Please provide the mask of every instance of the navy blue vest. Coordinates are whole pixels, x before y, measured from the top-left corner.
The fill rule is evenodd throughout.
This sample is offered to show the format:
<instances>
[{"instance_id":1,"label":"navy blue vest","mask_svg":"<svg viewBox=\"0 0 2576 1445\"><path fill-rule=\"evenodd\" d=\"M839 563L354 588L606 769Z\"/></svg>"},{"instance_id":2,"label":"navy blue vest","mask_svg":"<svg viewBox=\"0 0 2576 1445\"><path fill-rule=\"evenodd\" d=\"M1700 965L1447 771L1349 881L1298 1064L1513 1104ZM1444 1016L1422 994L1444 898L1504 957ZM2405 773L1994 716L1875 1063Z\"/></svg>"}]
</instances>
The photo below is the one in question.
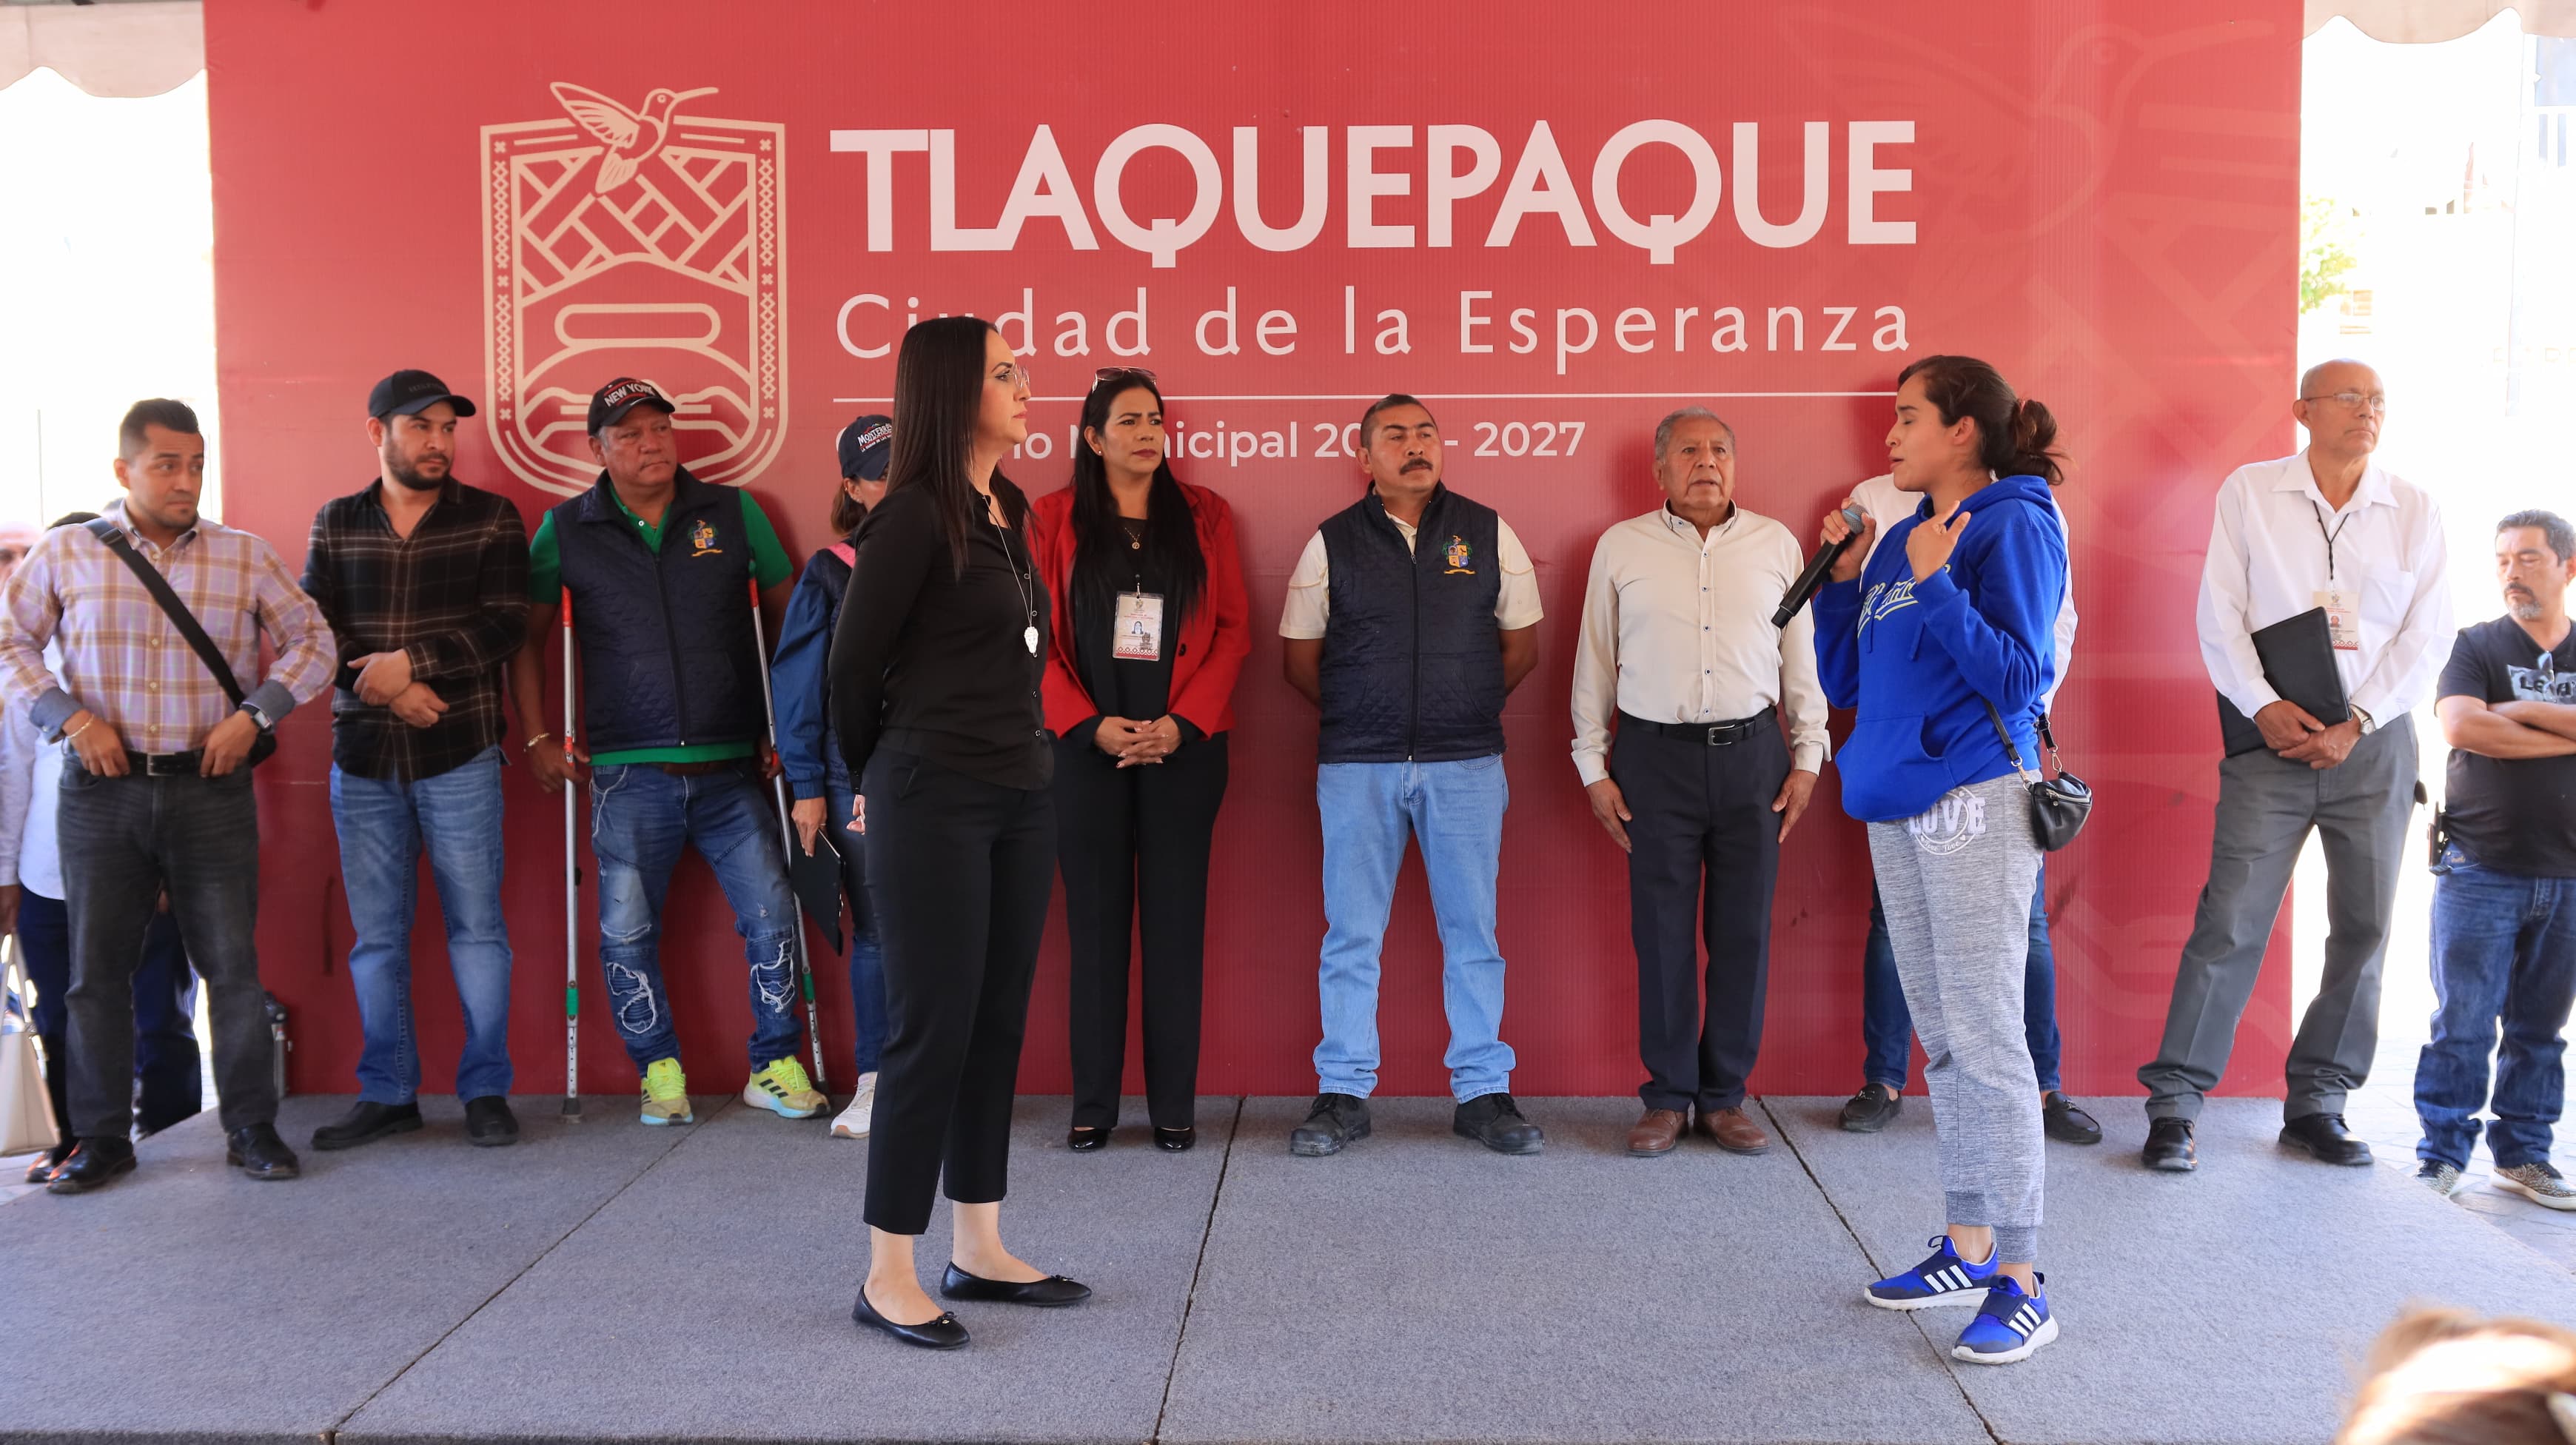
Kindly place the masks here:
<instances>
[{"instance_id":1,"label":"navy blue vest","mask_svg":"<svg viewBox=\"0 0 2576 1445\"><path fill-rule=\"evenodd\" d=\"M1375 491L1321 525L1328 566L1328 618L1320 666L1321 720L1317 760L1326 763L1462 760L1496 755L1504 749L1501 712L1505 694L1496 608L1500 590L1499 519L1495 511L1448 491L1436 488L1422 516L1415 550L1410 552Z\"/></svg>"},{"instance_id":2,"label":"navy blue vest","mask_svg":"<svg viewBox=\"0 0 2576 1445\"><path fill-rule=\"evenodd\" d=\"M662 550L653 552L617 502L605 472L590 490L550 509L564 589L574 602L574 631L582 662L584 742L593 753L688 745L756 742L763 734L763 715L750 608L751 561L740 496L733 488L703 483L681 469L662 526Z\"/></svg>"}]
</instances>

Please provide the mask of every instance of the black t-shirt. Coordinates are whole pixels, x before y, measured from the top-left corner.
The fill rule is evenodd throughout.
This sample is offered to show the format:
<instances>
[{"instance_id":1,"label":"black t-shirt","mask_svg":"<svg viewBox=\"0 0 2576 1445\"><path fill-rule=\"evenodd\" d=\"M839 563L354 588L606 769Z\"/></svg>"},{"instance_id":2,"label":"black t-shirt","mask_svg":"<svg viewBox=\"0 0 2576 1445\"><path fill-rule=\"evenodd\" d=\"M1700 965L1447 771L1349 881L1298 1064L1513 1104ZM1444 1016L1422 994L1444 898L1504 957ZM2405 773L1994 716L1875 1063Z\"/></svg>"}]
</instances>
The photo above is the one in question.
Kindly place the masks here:
<instances>
[{"instance_id":1,"label":"black t-shirt","mask_svg":"<svg viewBox=\"0 0 2576 1445\"><path fill-rule=\"evenodd\" d=\"M1115 603L1106 607L1077 589L1074 601L1075 650L1084 685L1102 712L1148 722L1168 713L1176 627L1170 609L1169 576L1142 547L1142 521L1121 518L1126 550L1113 561L1111 575L1120 583L1120 591L1160 596L1166 606L1158 657L1153 660L1118 659L1115 655Z\"/></svg>"},{"instance_id":2,"label":"black t-shirt","mask_svg":"<svg viewBox=\"0 0 2576 1445\"><path fill-rule=\"evenodd\" d=\"M2501 761L2454 748L2447 763L2445 812L2451 837L2478 864L2507 873L2544 877L2576 877L2576 756ZM2576 705L2576 632L2546 655L2515 620L2508 615L2462 629L2438 683L2437 697L2468 696L2494 704L2518 699Z\"/></svg>"}]
</instances>

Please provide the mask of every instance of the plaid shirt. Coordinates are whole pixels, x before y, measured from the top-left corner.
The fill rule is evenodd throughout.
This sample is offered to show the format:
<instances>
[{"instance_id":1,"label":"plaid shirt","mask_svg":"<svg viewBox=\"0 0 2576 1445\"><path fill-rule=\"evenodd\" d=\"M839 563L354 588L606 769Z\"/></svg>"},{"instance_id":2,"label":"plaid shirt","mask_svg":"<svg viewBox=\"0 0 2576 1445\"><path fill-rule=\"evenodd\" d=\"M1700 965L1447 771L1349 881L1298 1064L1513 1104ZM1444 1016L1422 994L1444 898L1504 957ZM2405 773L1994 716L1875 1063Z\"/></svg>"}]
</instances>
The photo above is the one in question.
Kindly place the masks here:
<instances>
[{"instance_id":1,"label":"plaid shirt","mask_svg":"<svg viewBox=\"0 0 2576 1445\"><path fill-rule=\"evenodd\" d=\"M449 479L408 539L396 535L381 500L382 481L326 503L315 517L303 581L337 638L339 664L333 706L335 763L357 776L415 781L452 770L499 743L504 735L503 692L505 663L523 642L528 600L528 547L520 514L507 498ZM404 724L388 707L367 705L355 693L355 659L396 649L408 654L414 680L429 685L449 707L437 722L425 729Z\"/></svg>"},{"instance_id":2,"label":"plaid shirt","mask_svg":"<svg viewBox=\"0 0 2576 1445\"><path fill-rule=\"evenodd\" d=\"M58 737L66 720L85 708L117 731L127 749L155 754L194 751L235 706L133 572L83 526L47 531L0 592L0 701L25 708L48 741ZM164 551L127 526L121 499L102 514L125 531L139 554L162 572L249 692L249 700L274 723L329 684L333 641L322 616L263 539L202 518ZM264 674L259 666L263 630L277 647L278 659ZM60 678L46 667L42 651L50 640L59 644Z\"/></svg>"}]
</instances>

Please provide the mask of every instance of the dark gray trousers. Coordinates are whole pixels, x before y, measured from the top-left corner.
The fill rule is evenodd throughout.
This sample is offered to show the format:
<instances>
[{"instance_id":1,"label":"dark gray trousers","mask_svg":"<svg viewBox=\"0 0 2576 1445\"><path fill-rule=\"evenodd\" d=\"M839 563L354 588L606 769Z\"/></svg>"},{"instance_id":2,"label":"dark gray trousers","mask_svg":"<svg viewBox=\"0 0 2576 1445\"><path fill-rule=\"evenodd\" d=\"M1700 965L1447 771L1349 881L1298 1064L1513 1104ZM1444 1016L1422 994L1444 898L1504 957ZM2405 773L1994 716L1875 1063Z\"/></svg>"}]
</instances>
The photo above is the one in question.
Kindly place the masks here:
<instances>
[{"instance_id":1,"label":"dark gray trousers","mask_svg":"<svg viewBox=\"0 0 2576 1445\"><path fill-rule=\"evenodd\" d=\"M227 777L97 777L73 764L62 773L58 832L71 934L72 972L69 989L72 1131L84 1138L125 1138L129 1130L133 1071L134 977L159 897L165 888L187 954L204 981L222 1125L228 1130L274 1121L278 1104L254 938L258 869L258 831L250 768L243 766Z\"/></svg>"},{"instance_id":2,"label":"dark gray trousers","mask_svg":"<svg viewBox=\"0 0 2576 1445\"><path fill-rule=\"evenodd\" d=\"M2285 1118L2343 1111L2347 1092L2365 1082L2375 1053L2382 970L2390 916L2415 798L2419 759L2412 718L2400 716L2361 739L2342 765L2319 771L2260 749L2223 760L2211 864L2189 939L2182 952L2159 1054L2137 1074L2149 1091L2148 1116L2194 1119L2224 1071L2300 851L2311 829L2319 833L2327 865L2327 935L2321 989L2302 1017L2287 1058Z\"/></svg>"}]
</instances>

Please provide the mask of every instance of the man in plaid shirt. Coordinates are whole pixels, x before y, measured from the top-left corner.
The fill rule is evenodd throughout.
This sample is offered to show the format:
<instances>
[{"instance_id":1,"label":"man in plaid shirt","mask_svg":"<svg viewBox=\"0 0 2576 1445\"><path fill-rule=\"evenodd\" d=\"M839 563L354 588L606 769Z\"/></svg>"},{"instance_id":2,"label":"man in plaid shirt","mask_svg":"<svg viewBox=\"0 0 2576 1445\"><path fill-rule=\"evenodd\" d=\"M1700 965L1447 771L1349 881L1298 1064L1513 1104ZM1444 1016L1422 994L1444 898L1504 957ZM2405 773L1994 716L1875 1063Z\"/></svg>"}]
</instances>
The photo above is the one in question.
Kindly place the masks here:
<instances>
[{"instance_id":1,"label":"man in plaid shirt","mask_svg":"<svg viewBox=\"0 0 2576 1445\"><path fill-rule=\"evenodd\" d=\"M529 551L521 518L507 498L458 482L451 474L457 428L476 408L427 372L404 369L376 384L368 403L367 434L379 454L379 475L362 490L324 504L312 525L304 582L338 642L331 798L354 932L348 965L363 1028L358 1100L345 1116L314 1131L313 1147L333 1151L420 1128L421 1066L411 1014L410 950L418 856L428 850L446 928L447 952L468 1032L455 1077L470 1143L490 1147L515 1142L520 1129L505 1100L513 1077L506 1045L512 957L502 911L502 670L524 636Z\"/></svg>"},{"instance_id":2,"label":"man in plaid shirt","mask_svg":"<svg viewBox=\"0 0 2576 1445\"><path fill-rule=\"evenodd\" d=\"M273 1127L277 1103L253 930L258 880L258 828L248 760L258 737L329 684L334 646L327 625L266 542L197 515L206 449L194 412L178 401L144 400L125 415L115 469L127 495L103 514L185 603L248 694L237 707L140 581L100 538L82 525L51 530L37 543L0 594L0 705L25 707L43 737L68 743L77 760L62 775L58 831L73 950L69 1004L73 1149L48 1188L69 1195L96 1188L135 1167L130 1125L133 1034L132 979L158 898L164 890L206 992L227 1160L258 1179L295 1178L299 1163ZM278 651L272 667L258 667L263 632ZM46 643L59 641L60 676L45 666Z\"/></svg>"}]
</instances>

